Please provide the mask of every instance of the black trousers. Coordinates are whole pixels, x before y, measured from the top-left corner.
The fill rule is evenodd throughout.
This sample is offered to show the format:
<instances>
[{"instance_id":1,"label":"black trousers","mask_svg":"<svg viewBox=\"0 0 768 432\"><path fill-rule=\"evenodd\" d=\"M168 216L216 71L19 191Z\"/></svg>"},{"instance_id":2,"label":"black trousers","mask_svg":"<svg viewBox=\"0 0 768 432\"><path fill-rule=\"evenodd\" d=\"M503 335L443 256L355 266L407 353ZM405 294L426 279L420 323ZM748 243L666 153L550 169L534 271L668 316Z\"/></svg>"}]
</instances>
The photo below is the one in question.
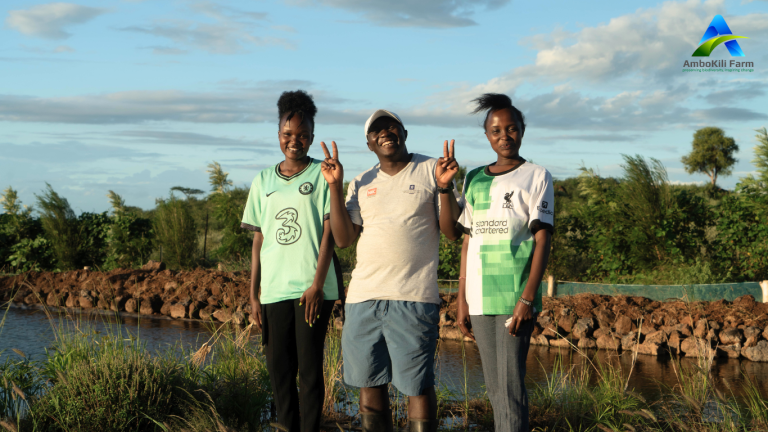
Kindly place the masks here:
<instances>
[{"instance_id":1,"label":"black trousers","mask_svg":"<svg viewBox=\"0 0 768 432\"><path fill-rule=\"evenodd\" d=\"M321 310L320 315L311 328L305 321L305 305L299 306L299 299L262 305L267 324L265 329L267 333L266 352L267 367L270 377L277 414L277 422L292 432L319 432L325 391L323 372L323 359L324 345L329 319L333 309L334 301L324 301ZM299 389L297 392L296 381L297 372L299 376Z\"/></svg>"}]
</instances>

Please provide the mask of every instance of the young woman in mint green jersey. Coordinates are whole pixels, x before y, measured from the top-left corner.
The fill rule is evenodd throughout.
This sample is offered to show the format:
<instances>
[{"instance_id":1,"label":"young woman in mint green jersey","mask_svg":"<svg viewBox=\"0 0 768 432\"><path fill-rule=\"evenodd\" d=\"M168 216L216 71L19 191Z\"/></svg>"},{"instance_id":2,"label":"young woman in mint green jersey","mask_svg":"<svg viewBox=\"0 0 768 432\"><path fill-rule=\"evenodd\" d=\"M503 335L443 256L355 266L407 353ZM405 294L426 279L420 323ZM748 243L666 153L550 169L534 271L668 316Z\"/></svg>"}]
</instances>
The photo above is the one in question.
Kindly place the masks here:
<instances>
[{"instance_id":1,"label":"young woman in mint green jersey","mask_svg":"<svg viewBox=\"0 0 768 432\"><path fill-rule=\"evenodd\" d=\"M320 162L307 155L314 138L314 117L317 111L311 96L302 90L283 93L278 101L279 143L285 159L276 165L261 171L253 180L242 220L242 227L254 232L252 255L250 292L251 314L254 323L261 331L279 424L291 432L316 432L319 428L324 397L323 362L324 341L334 303L343 293L340 268L333 252L334 244L328 220L330 211L329 188L321 173ZM299 377L299 391L296 387L297 373Z\"/></svg>"}]
</instances>

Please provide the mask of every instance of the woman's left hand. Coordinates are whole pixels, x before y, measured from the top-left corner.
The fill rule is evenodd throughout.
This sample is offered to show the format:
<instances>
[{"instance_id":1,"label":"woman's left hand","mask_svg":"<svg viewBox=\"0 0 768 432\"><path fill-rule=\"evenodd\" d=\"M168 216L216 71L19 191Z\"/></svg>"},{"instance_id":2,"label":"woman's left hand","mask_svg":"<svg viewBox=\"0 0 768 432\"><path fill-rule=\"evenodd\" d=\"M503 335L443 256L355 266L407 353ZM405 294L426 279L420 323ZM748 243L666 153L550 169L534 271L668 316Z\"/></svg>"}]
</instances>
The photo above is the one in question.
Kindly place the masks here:
<instances>
[{"instance_id":1,"label":"woman's left hand","mask_svg":"<svg viewBox=\"0 0 768 432\"><path fill-rule=\"evenodd\" d=\"M322 287L317 287L313 285L305 291L300 299L300 305L305 303L305 320L311 327L319 316L324 298Z\"/></svg>"},{"instance_id":2,"label":"woman's left hand","mask_svg":"<svg viewBox=\"0 0 768 432\"><path fill-rule=\"evenodd\" d=\"M519 329L524 321L531 319L533 319L533 306L529 306L520 301L518 301L513 312L512 319L508 328L509 330L509 335L516 336Z\"/></svg>"}]
</instances>

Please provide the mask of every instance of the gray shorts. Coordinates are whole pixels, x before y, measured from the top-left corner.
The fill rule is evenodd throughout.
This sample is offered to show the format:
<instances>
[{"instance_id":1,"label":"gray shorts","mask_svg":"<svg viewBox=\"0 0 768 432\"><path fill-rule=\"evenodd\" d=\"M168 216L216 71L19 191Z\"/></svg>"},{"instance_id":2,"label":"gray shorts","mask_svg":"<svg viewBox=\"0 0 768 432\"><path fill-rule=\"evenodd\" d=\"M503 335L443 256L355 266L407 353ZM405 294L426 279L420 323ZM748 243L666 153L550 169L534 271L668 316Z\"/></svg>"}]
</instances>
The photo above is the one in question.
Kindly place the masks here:
<instances>
[{"instance_id":1,"label":"gray shorts","mask_svg":"<svg viewBox=\"0 0 768 432\"><path fill-rule=\"evenodd\" d=\"M427 388L434 385L434 358L437 340L439 336L439 305L419 302L386 300L373 300L360 303L347 303L345 307L346 316L342 337L343 367L344 383L357 387L374 387L392 382L399 391L408 396L418 396Z\"/></svg>"}]
</instances>

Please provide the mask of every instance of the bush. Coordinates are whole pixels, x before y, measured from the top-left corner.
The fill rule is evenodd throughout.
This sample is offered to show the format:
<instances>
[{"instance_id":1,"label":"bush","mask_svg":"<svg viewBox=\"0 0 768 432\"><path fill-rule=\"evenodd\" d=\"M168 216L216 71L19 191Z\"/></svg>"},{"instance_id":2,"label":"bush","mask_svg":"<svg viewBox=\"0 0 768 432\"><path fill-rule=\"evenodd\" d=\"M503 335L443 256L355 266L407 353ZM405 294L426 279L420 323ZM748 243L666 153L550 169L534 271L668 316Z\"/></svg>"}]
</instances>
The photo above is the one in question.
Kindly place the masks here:
<instances>
[{"instance_id":1,"label":"bush","mask_svg":"<svg viewBox=\"0 0 768 432\"><path fill-rule=\"evenodd\" d=\"M112 223L107 238L107 258L104 265L105 269L128 268L140 266L145 263L152 252L153 246L154 233L151 220L128 213L119 213L113 216Z\"/></svg>"},{"instance_id":2,"label":"bush","mask_svg":"<svg viewBox=\"0 0 768 432\"><path fill-rule=\"evenodd\" d=\"M172 268L189 268L194 266L199 256L196 228L195 223L185 202L172 196L167 200L163 200L159 202L154 216L153 227L156 236L157 242L162 249L163 260Z\"/></svg>"},{"instance_id":3,"label":"bush","mask_svg":"<svg viewBox=\"0 0 768 432\"><path fill-rule=\"evenodd\" d=\"M7 261L15 271L19 272L34 271L40 271L53 268L55 259L51 251L51 244L46 238L39 236L33 240L25 238L10 247L10 254Z\"/></svg>"},{"instance_id":4,"label":"bush","mask_svg":"<svg viewBox=\"0 0 768 432\"><path fill-rule=\"evenodd\" d=\"M245 205L248 197L249 191L247 188L234 188L213 194L210 199L214 206L214 217L223 227L223 235L219 249L215 252L216 256L223 259L235 260L239 260L250 257L252 248L253 236L250 232L241 228L241 223Z\"/></svg>"},{"instance_id":5,"label":"bush","mask_svg":"<svg viewBox=\"0 0 768 432\"><path fill-rule=\"evenodd\" d=\"M80 232L80 243L78 249L78 257L77 268L84 266L102 267L108 255L108 236L111 229L112 221L109 217L106 212L100 213L94 213L84 212L77 219L77 225Z\"/></svg>"}]
</instances>

